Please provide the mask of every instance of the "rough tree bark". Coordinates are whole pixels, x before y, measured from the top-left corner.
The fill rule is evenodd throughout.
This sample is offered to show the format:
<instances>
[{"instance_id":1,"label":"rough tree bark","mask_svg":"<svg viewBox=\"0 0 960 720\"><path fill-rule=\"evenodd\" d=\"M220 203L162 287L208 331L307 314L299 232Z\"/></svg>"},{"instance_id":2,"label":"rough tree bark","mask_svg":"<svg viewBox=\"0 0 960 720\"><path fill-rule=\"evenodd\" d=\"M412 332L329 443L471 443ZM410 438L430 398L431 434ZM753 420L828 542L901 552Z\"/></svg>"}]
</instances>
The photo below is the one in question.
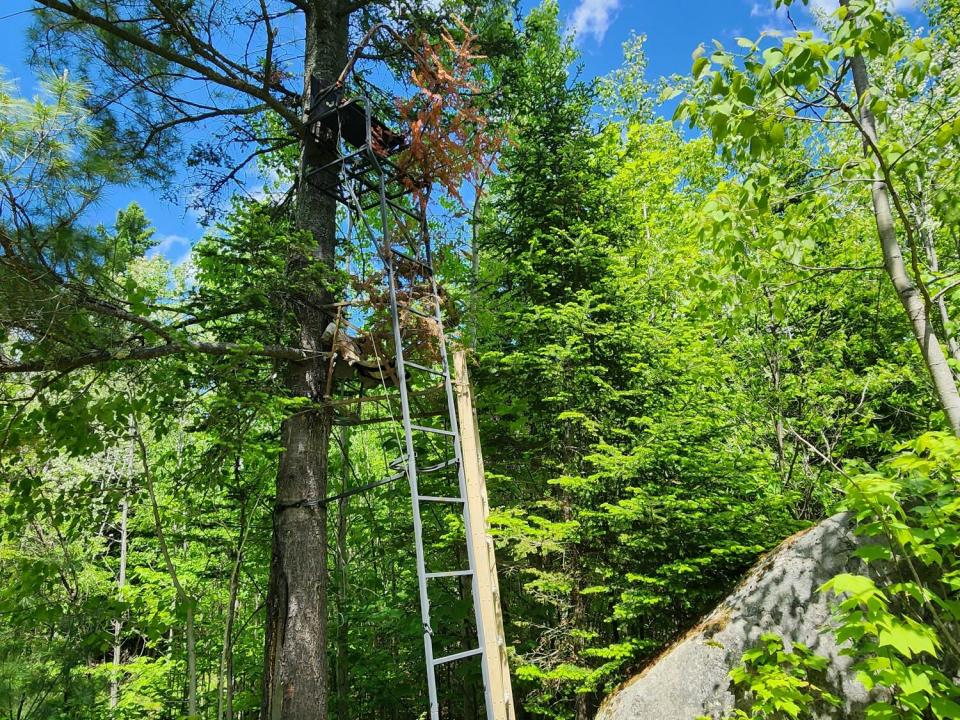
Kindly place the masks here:
<instances>
[{"instance_id":1,"label":"rough tree bark","mask_svg":"<svg viewBox=\"0 0 960 720\"><path fill-rule=\"evenodd\" d=\"M857 54L851 61L861 128L864 135L865 153L875 161L877 177L871 183L873 209L887 273L907 314L913 332L934 385L936 394L954 434L960 435L960 394L944 353L942 345L929 315L925 300L907 272L901 246L898 242L889 192L879 161L871 152L870 147L877 147L878 134L874 116L864 98L869 86L869 77L864 58Z\"/></svg>"},{"instance_id":2,"label":"rough tree bark","mask_svg":"<svg viewBox=\"0 0 960 720\"><path fill-rule=\"evenodd\" d=\"M339 498L337 516L335 569L337 581L337 595L338 613L336 631L336 718L347 718L349 709L349 625L347 619L348 610L346 606L348 598L349 579L348 572L349 554L348 541L350 496ZM349 487L350 479L350 425L343 425L340 440L342 463L341 481L342 485L341 492L345 492Z\"/></svg>"},{"instance_id":3,"label":"rough tree bark","mask_svg":"<svg viewBox=\"0 0 960 720\"><path fill-rule=\"evenodd\" d=\"M327 517L325 507L301 503L322 498L327 494L328 453L332 426L332 407L292 416L282 424L283 451L277 477L277 506L274 513L273 550L267 604L262 720L323 720L327 717L328 669L326 650ZM334 264L336 216L335 200L318 191L307 177L308 170L321 166L335 156L335 146L314 141L306 129L301 151L295 220L298 228L310 234L314 241L314 257L290 259L292 275L309 263L319 262L331 268ZM340 3L314 0L305 5L304 119L310 104L310 77L318 78L321 88L333 83L346 63L349 13L341 10ZM330 316L316 307L331 303L330 296L304 298L297 310L301 343L306 350L321 353L320 336ZM290 364L286 380L290 394L318 399L324 395L326 362L318 360Z\"/></svg>"}]
</instances>

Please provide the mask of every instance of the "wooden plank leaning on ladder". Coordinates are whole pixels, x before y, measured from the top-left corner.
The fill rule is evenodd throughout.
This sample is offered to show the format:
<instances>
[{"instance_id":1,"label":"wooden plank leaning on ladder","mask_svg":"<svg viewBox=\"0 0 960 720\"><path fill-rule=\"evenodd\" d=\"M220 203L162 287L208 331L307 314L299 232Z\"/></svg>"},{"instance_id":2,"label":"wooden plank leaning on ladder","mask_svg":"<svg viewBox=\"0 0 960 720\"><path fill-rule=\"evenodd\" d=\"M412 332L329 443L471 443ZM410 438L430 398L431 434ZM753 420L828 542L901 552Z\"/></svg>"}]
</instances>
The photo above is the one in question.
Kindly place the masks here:
<instances>
[{"instance_id":1,"label":"wooden plank leaning on ladder","mask_svg":"<svg viewBox=\"0 0 960 720\"><path fill-rule=\"evenodd\" d=\"M492 713L493 720L515 720L515 714L505 640L493 540L487 531L489 510L478 431L468 372L466 350L458 349L454 353L455 387L466 491L466 505L470 517L471 537L466 540L472 544L476 567L480 620L483 625L484 651L482 656L493 704Z\"/></svg>"}]
</instances>

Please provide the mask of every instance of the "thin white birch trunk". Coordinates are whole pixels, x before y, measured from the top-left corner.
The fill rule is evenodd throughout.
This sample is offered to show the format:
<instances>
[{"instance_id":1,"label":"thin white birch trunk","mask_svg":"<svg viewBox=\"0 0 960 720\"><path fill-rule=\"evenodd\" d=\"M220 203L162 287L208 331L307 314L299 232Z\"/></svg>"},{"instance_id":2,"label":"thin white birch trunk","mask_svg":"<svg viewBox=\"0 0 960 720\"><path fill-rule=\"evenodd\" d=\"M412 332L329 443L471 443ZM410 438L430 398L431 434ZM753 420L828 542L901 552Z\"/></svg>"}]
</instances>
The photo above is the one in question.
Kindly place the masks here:
<instances>
[{"instance_id":1,"label":"thin white birch trunk","mask_svg":"<svg viewBox=\"0 0 960 720\"><path fill-rule=\"evenodd\" d=\"M873 158L875 178L870 184L875 218L886 270L909 319L914 336L919 346L940 403L951 428L956 435L960 435L960 395L941 343L927 310L925 300L907 273L902 250L897 238L889 191L879 159L872 155L869 148L878 146L878 136L874 115L864 100L869 86L869 78L864 58L858 54L851 61L861 128L865 136L866 155Z\"/></svg>"}]
</instances>

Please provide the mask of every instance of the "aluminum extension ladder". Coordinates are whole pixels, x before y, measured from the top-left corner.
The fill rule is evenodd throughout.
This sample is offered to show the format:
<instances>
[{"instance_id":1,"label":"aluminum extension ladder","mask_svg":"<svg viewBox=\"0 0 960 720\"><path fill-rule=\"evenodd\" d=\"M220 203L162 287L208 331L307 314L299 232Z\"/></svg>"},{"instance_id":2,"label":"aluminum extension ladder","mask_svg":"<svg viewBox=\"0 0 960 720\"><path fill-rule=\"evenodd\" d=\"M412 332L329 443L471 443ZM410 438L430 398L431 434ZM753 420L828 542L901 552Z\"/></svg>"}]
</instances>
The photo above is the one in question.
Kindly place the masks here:
<instances>
[{"instance_id":1,"label":"aluminum extension ladder","mask_svg":"<svg viewBox=\"0 0 960 720\"><path fill-rule=\"evenodd\" d=\"M487 664L482 657L486 648L478 590L477 565L471 541L471 521L467 506L467 491L455 396L441 309L442 303L432 263L432 254L428 236L423 232L421 258L398 250L390 227L402 227L401 214L425 227L424 217L396 201L409 192L397 183L394 167L374 139L378 120L371 118L369 100L362 103L365 142L340 159L342 185L339 197L381 250L381 259L387 271L390 309L403 428L405 453L390 465L406 475L410 487L420 610L431 720L441 720L437 684L437 667L473 657L480 657L487 720L495 720ZM435 655L430 596L431 580L470 576L471 598L476 634L475 647L441 656ZM426 564L421 509L427 503L459 505L463 520L467 568L428 570ZM421 373L441 379L446 405L445 428L413 423L407 379L413 373ZM409 312L436 324L439 364L433 367L406 360L401 320L402 312ZM399 298L397 261L419 268L421 276L429 280L428 302L433 306L432 314L413 307L412 293L407 304ZM425 495L420 492L421 476L456 466L458 491L456 495ZM415 438L423 433L450 444L452 458L439 464L423 465L418 460ZM372 227L367 211L379 209L379 228ZM351 112L357 114L357 100L350 100ZM361 193L355 190L352 183L358 183Z\"/></svg>"}]
</instances>

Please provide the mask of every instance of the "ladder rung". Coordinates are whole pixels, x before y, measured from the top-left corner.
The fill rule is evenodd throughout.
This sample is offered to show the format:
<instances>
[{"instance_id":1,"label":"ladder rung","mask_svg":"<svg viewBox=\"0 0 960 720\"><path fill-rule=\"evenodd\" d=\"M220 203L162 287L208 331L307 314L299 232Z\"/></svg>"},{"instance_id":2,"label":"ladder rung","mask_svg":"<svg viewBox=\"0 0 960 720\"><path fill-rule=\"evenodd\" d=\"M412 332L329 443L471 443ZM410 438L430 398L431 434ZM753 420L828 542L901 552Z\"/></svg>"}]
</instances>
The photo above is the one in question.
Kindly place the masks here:
<instances>
[{"instance_id":1,"label":"ladder rung","mask_svg":"<svg viewBox=\"0 0 960 720\"><path fill-rule=\"evenodd\" d=\"M349 179L357 181L363 184L366 187L360 190L359 195L361 198L364 193L373 191L377 189L372 180L369 179L365 176L370 172L371 168L367 165L361 162L350 163L350 170L345 172L345 176Z\"/></svg>"},{"instance_id":2,"label":"ladder rung","mask_svg":"<svg viewBox=\"0 0 960 720\"><path fill-rule=\"evenodd\" d=\"M409 367L441 377L446 377L446 372L442 370L433 369L420 364L408 361L404 361L404 367Z\"/></svg>"},{"instance_id":3,"label":"ladder rung","mask_svg":"<svg viewBox=\"0 0 960 720\"><path fill-rule=\"evenodd\" d=\"M305 177L309 178L309 177L323 173L331 168L351 161L355 156L359 155L361 151L358 150L343 156L339 156L335 159L321 166L312 167L305 172Z\"/></svg>"},{"instance_id":4,"label":"ladder rung","mask_svg":"<svg viewBox=\"0 0 960 720\"><path fill-rule=\"evenodd\" d=\"M426 473L435 472L458 464L459 460L456 457L437 464L419 469L419 473Z\"/></svg>"},{"instance_id":5,"label":"ladder rung","mask_svg":"<svg viewBox=\"0 0 960 720\"><path fill-rule=\"evenodd\" d=\"M453 577L468 576L473 574L473 570L459 570L455 571L428 572L424 574L429 579L438 578Z\"/></svg>"},{"instance_id":6,"label":"ladder rung","mask_svg":"<svg viewBox=\"0 0 960 720\"><path fill-rule=\"evenodd\" d=\"M393 210L401 212L415 221L420 222L423 220L419 215L408 209L403 207L390 199L387 199L387 206ZM379 200L375 200L375 201L361 206L365 210L369 210L380 206Z\"/></svg>"},{"instance_id":7,"label":"ladder rung","mask_svg":"<svg viewBox=\"0 0 960 720\"><path fill-rule=\"evenodd\" d=\"M456 457L443 461L439 463L421 468L418 468L418 473L432 473L453 466L458 465L459 461ZM406 456L401 456L388 463L388 467L398 470L405 470L407 460Z\"/></svg>"},{"instance_id":8,"label":"ladder rung","mask_svg":"<svg viewBox=\"0 0 960 720\"><path fill-rule=\"evenodd\" d=\"M426 502L432 502L456 504L460 504L464 503L464 499L461 497L428 496L427 496L422 495L418 496L418 500Z\"/></svg>"},{"instance_id":9,"label":"ladder rung","mask_svg":"<svg viewBox=\"0 0 960 720\"><path fill-rule=\"evenodd\" d=\"M361 205L365 209L370 209L379 206L379 177L375 169L370 165L365 153L363 157L351 164L351 168L355 168L351 177L363 183L364 187L357 195ZM402 185L391 179L386 179L386 198L389 202L400 198L411 192ZM375 198L372 203L367 203L370 198Z\"/></svg>"},{"instance_id":10,"label":"ladder rung","mask_svg":"<svg viewBox=\"0 0 960 720\"><path fill-rule=\"evenodd\" d=\"M482 648L477 648L475 649L469 650L437 658L433 660L433 665L435 666L481 654L483 652Z\"/></svg>"},{"instance_id":11,"label":"ladder rung","mask_svg":"<svg viewBox=\"0 0 960 720\"><path fill-rule=\"evenodd\" d=\"M453 431L433 427L410 424L411 429L423 432L443 435L452 437L457 434Z\"/></svg>"}]
</instances>

